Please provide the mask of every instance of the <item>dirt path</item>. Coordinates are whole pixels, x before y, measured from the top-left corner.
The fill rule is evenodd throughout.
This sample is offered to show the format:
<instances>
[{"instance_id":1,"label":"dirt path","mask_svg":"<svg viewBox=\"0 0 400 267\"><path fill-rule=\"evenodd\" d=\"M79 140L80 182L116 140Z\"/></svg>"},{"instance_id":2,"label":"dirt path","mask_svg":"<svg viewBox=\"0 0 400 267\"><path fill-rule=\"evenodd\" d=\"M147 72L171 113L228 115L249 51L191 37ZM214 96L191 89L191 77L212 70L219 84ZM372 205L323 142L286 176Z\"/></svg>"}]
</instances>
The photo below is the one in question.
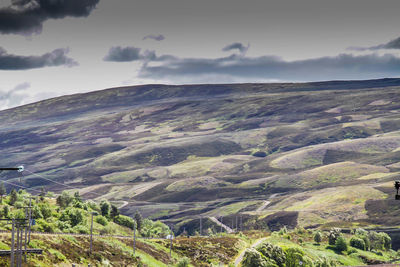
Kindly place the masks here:
<instances>
[{"instance_id":1,"label":"dirt path","mask_svg":"<svg viewBox=\"0 0 400 267\"><path fill-rule=\"evenodd\" d=\"M236 259L234 264L235 266L239 266L239 265L243 259L244 254L246 250L243 250L240 254ZM262 238L260 239L259 239L254 243L251 245L251 248L253 248L257 246L265 240L267 238Z\"/></svg>"},{"instance_id":2,"label":"dirt path","mask_svg":"<svg viewBox=\"0 0 400 267\"><path fill-rule=\"evenodd\" d=\"M125 201L123 201L123 204L118 208L121 209L129 204L129 202Z\"/></svg>"},{"instance_id":3,"label":"dirt path","mask_svg":"<svg viewBox=\"0 0 400 267\"><path fill-rule=\"evenodd\" d=\"M209 219L218 225L223 227L227 232L227 233L231 233L235 231L234 230L226 225L222 223L217 219L214 217L209 217Z\"/></svg>"},{"instance_id":4,"label":"dirt path","mask_svg":"<svg viewBox=\"0 0 400 267\"><path fill-rule=\"evenodd\" d=\"M260 212L267 206L272 202L269 201L263 201L263 205L262 205L255 210L255 212Z\"/></svg>"}]
</instances>

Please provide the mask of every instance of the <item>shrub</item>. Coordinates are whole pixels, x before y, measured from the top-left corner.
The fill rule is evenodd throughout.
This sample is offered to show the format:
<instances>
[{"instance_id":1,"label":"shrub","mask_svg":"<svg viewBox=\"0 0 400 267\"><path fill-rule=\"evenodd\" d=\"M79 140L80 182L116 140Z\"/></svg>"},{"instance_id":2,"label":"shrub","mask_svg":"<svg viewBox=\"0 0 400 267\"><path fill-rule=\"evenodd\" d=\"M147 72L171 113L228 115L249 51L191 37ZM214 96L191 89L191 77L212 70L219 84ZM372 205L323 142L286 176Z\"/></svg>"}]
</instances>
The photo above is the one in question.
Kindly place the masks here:
<instances>
[{"instance_id":1,"label":"shrub","mask_svg":"<svg viewBox=\"0 0 400 267\"><path fill-rule=\"evenodd\" d=\"M65 232L69 233L71 229L70 230L71 226L69 223L70 222L62 221L57 221L56 224L57 228L64 232Z\"/></svg>"},{"instance_id":2,"label":"shrub","mask_svg":"<svg viewBox=\"0 0 400 267\"><path fill-rule=\"evenodd\" d=\"M100 216L96 216L95 221L100 224L104 226L106 226L108 224L108 220L103 216L99 215Z\"/></svg>"},{"instance_id":3,"label":"shrub","mask_svg":"<svg viewBox=\"0 0 400 267\"><path fill-rule=\"evenodd\" d=\"M58 204L61 208L65 208L68 207L73 200L73 198L68 192L64 191L56 198L57 205Z\"/></svg>"},{"instance_id":4,"label":"shrub","mask_svg":"<svg viewBox=\"0 0 400 267\"><path fill-rule=\"evenodd\" d=\"M355 236L353 236L350 240L350 246L363 250L367 249L366 248L364 240Z\"/></svg>"},{"instance_id":5,"label":"shrub","mask_svg":"<svg viewBox=\"0 0 400 267\"><path fill-rule=\"evenodd\" d=\"M287 229L285 225L284 227L283 227L279 230L279 234L282 235L287 233Z\"/></svg>"},{"instance_id":6,"label":"shrub","mask_svg":"<svg viewBox=\"0 0 400 267\"><path fill-rule=\"evenodd\" d=\"M102 201L100 204L101 215L107 217L109 216L110 212L110 207L111 207L109 202L107 201Z\"/></svg>"},{"instance_id":7,"label":"shrub","mask_svg":"<svg viewBox=\"0 0 400 267\"><path fill-rule=\"evenodd\" d=\"M322 240L322 236L320 232L318 231L317 231L314 236L314 241L319 244Z\"/></svg>"},{"instance_id":8,"label":"shrub","mask_svg":"<svg viewBox=\"0 0 400 267\"><path fill-rule=\"evenodd\" d=\"M286 259L286 267L296 267L300 266L300 262L304 262L303 255L304 257L304 253L301 249L297 248L289 248L285 251Z\"/></svg>"},{"instance_id":9,"label":"shrub","mask_svg":"<svg viewBox=\"0 0 400 267\"><path fill-rule=\"evenodd\" d=\"M383 242L383 246L385 249L386 250L390 250L392 246L392 241L390 237L387 233L382 232L380 233L379 233L381 237Z\"/></svg>"},{"instance_id":10,"label":"shrub","mask_svg":"<svg viewBox=\"0 0 400 267\"><path fill-rule=\"evenodd\" d=\"M347 254L348 252L348 255L359 252L356 250L358 249L353 248L349 248L351 249L348 249Z\"/></svg>"},{"instance_id":11,"label":"shrub","mask_svg":"<svg viewBox=\"0 0 400 267\"><path fill-rule=\"evenodd\" d=\"M127 216L121 215L119 215L114 218L114 222L118 224L119 225L127 227L133 230L136 226L136 225L135 221L131 218Z\"/></svg>"},{"instance_id":12,"label":"shrub","mask_svg":"<svg viewBox=\"0 0 400 267\"><path fill-rule=\"evenodd\" d=\"M314 262L314 266L317 267L333 267L337 266L336 262L332 260L325 258L327 257L322 257L324 258L319 259Z\"/></svg>"},{"instance_id":13,"label":"shrub","mask_svg":"<svg viewBox=\"0 0 400 267\"><path fill-rule=\"evenodd\" d=\"M183 259L182 257L176 265L176 267L188 267L190 263L190 261L187 257L183 257Z\"/></svg>"},{"instance_id":14,"label":"shrub","mask_svg":"<svg viewBox=\"0 0 400 267\"><path fill-rule=\"evenodd\" d=\"M69 208L65 210L64 210L61 215L60 218L61 221L69 221L72 227L73 227L83 222L84 220L84 215L82 210L81 209L73 208Z\"/></svg>"},{"instance_id":15,"label":"shrub","mask_svg":"<svg viewBox=\"0 0 400 267\"><path fill-rule=\"evenodd\" d=\"M105 235L103 234L110 235L115 234L116 232L116 230L114 226L109 224L110 225L108 225L104 227L100 230L100 234Z\"/></svg>"},{"instance_id":16,"label":"shrub","mask_svg":"<svg viewBox=\"0 0 400 267\"><path fill-rule=\"evenodd\" d=\"M342 236L340 236L336 239L335 244L335 249L340 252L345 251L347 251L348 247L347 243L344 237Z\"/></svg>"},{"instance_id":17,"label":"shrub","mask_svg":"<svg viewBox=\"0 0 400 267\"><path fill-rule=\"evenodd\" d=\"M332 228L329 233L328 236L330 246L331 245L335 245L337 239L341 234L341 232L339 228Z\"/></svg>"},{"instance_id":18,"label":"shrub","mask_svg":"<svg viewBox=\"0 0 400 267\"><path fill-rule=\"evenodd\" d=\"M248 248L250 249L246 249L241 265L244 267L275 267L278 266L274 263L271 263L267 258L263 257L261 253L260 253L256 250L252 248Z\"/></svg>"},{"instance_id":19,"label":"shrub","mask_svg":"<svg viewBox=\"0 0 400 267\"><path fill-rule=\"evenodd\" d=\"M391 238L387 234L382 232L378 233L374 231L372 231L368 233L368 238L370 241L370 249L374 249L383 250L383 249L387 250L391 249Z\"/></svg>"},{"instance_id":20,"label":"shrub","mask_svg":"<svg viewBox=\"0 0 400 267\"><path fill-rule=\"evenodd\" d=\"M85 234L89 234L90 231L89 231L88 227L80 224L81 225L77 225L73 227L73 231L76 233Z\"/></svg>"},{"instance_id":21,"label":"shrub","mask_svg":"<svg viewBox=\"0 0 400 267\"><path fill-rule=\"evenodd\" d=\"M46 203L39 203L39 205L38 205L40 209L40 211L44 219L46 219L50 217L51 217L52 213L50 206Z\"/></svg>"},{"instance_id":22,"label":"shrub","mask_svg":"<svg viewBox=\"0 0 400 267\"><path fill-rule=\"evenodd\" d=\"M285 254L282 249L281 247L272 244L268 242L264 242L257 246L256 250L261 253L261 254L267 258L271 259L274 263L280 267L281 267L285 266L286 258Z\"/></svg>"}]
</instances>

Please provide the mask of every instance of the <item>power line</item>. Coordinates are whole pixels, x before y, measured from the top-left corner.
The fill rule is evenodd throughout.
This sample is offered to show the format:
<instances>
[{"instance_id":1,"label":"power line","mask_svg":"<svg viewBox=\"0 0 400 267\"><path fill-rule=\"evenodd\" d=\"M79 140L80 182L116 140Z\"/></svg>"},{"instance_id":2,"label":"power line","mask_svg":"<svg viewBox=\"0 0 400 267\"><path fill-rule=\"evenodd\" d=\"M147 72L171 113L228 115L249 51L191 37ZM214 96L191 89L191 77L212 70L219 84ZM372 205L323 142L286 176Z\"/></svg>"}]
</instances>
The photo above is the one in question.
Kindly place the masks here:
<instances>
[{"instance_id":1,"label":"power line","mask_svg":"<svg viewBox=\"0 0 400 267\"><path fill-rule=\"evenodd\" d=\"M31 188L26 187L16 184L12 183L7 181L1 180L1 182L12 185L18 187L19 187L23 189L29 190L41 193L41 191Z\"/></svg>"}]
</instances>

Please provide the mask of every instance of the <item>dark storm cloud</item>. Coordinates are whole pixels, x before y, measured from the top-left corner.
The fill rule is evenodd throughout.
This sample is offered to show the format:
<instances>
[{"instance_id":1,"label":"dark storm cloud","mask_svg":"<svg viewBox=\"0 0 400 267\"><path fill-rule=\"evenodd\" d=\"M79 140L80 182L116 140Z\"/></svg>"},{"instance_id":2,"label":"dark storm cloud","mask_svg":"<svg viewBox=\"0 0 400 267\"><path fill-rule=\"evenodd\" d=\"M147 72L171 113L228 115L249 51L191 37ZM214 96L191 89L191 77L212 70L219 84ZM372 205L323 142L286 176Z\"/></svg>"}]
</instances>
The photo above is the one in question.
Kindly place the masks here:
<instances>
[{"instance_id":1,"label":"dark storm cloud","mask_svg":"<svg viewBox=\"0 0 400 267\"><path fill-rule=\"evenodd\" d=\"M165 36L164 36L160 34L158 35L148 35L143 38L143 40L150 39L158 41L161 41L165 39Z\"/></svg>"},{"instance_id":2,"label":"dark storm cloud","mask_svg":"<svg viewBox=\"0 0 400 267\"><path fill-rule=\"evenodd\" d=\"M155 52L146 50L147 51L141 52L141 48L137 48L132 46L125 47L115 46L116 47L111 47L108 53L103 59L104 61L119 62L128 62L140 60L155 60L156 58Z\"/></svg>"},{"instance_id":3,"label":"dark storm cloud","mask_svg":"<svg viewBox=\"0 0 400 267\"><path fill-rule=\"evenodd\" d=\"M0 9L0 33L8 34L12 33L23 34L41 33L43 22L49 19L60 19L66 17L87 17L100 1L98 0L12 0L11 6Z\"/></svg>"},{"instance_id":4,"label":"dark storm cloud","mask_svg":"<svg viewBox=\"0 0 400 267\"><path fill-rule=\"evenodd\" d=\"M30 69L64 65L69 67L77 65L77 62L70 58L66 56L68 49L57 49L51 52L38 56L23 56L8 54L4 49L0 47L0 70L25 70Z\"/></svg>"},{"instance_id":5,"label":"dark storm cloud","mask_svg":"<svg viewBox=\"0 0 400 267\"><path fill-rule=\"evenodd\" d=\"M241 43L237 42L226 46L221 50L224 51L229 51L237 49L238 50L243 54L246 53L249 47L249 45L247 46L245 46Z\"/></svg>"},{"instance_id":6,"label":"dark storm cloud","mask_svg":"<svg viewBox=\"0 0 400 267\"><path fill-rule=\"evenodd\" d=\"M350 47L347 49L351 50L360 51L372 50L387 49L400 49L400 37L398 38L397 38L388 42L389 43L381 44L376 46L366 47Z\"/></svg>"},{"instance_id":7,"label":"dark storm cloud","mask_svg":"<svg viewBox=\"0 0 400 267\"><path fill-rule=\"evenodd\" d=\"M157 79L180 80L196 79L196 82L207 82L209 77L221 77L220 82L230 82L233 80L250 82L255 81L269 80L273 79L291 81L314 81L332 79L359 79L375 77L400 76L400 58L388 54L381 56L374 54L358 56L350 54L341 54L335 57L324 57L311 59L292 61L285 61L278 57L273 56L247 57L233 55L226 57L211 59L189 58L179 58L171 56L162 57L158 57L159 64L151 66L153 64L144 64L139 74L139 77Z\"/></svg>"}]
</instances>

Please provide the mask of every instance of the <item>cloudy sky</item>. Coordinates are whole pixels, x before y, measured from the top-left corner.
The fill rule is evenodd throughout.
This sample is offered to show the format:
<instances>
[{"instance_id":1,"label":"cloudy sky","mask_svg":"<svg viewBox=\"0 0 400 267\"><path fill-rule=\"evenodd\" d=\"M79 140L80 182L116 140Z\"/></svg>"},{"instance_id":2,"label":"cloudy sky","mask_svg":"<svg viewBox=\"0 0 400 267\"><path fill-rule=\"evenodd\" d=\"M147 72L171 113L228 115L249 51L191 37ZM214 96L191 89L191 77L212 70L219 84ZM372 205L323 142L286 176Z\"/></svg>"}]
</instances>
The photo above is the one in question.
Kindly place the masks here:
<instances>
[{"instance_id":1,"label":"cloudy sky","mask_svg":"<svg viewBox=\"0 0 400 267\"><path fill-rule=\"evenodd\" d=\"M339 79L368 79L400 76L400 19L398 15L400 0L338 0L334 1L320 0L147 0L0 0L0 110L55 96L97 90L111 87L152 83L166 83L171 84L296 81L315 81Z\"/></svg>"}]
</instances>

